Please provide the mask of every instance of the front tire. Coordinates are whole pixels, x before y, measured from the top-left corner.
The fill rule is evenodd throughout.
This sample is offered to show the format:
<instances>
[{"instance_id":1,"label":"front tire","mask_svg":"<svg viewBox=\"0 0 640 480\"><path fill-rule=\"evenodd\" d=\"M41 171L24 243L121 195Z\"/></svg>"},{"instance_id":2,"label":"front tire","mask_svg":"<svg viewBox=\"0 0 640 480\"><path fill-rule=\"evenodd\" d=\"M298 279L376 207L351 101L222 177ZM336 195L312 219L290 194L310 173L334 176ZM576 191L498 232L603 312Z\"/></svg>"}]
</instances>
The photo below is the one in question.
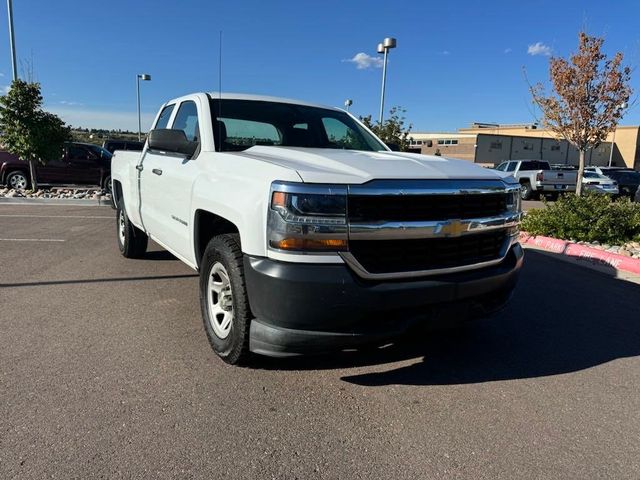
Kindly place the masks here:
<instances>
[{"instance_id":1,"label":"front tire","mask_svg":"<svg viewBox=\"0 0 640 480\"><path fill-rule=\"evenodd\" d=\"M200 275L200 301L204 327L209 341L215 353L227 363L235 365L245 362L249 356L249 328L252 317L247 294L244 275L243 258L238 234L222 234L211 239L205 250L201 264Z\"/></svg>"},{"instance_id":2,"label":"front tire","mask_svg":"<svg viewBox=\"0 0 640 480\"><path fill-rule=\"evenodd\" d=\"M104 179L102 187L105 192L111 194L112 194L112 189L111 176L108 176Z\"/></svg>"},{"instance_id":3,"label":"front tire","mask_svg":"<svg viewBox=\"0 0 640 480\"><path fill-rule=\"evenodd\" d=\"M25 190L29 185L29 180L27 175L25 172L18 170L9 173L6 178L6 183L7 187L12 188L16 190Z\"/></svg>"},{"instance_id":4,"label":"front tire","mask_svg":"<svg viewBox=\"0 0 640 480\"><path fill-rule=\"evenodd\" d=\"M146 233L134 226L129 220L125 210L122 198L118 203L117 211L116 215L118 244L121 254L127 258L142 258L146 252L148 241L148 237Z\"/></svg>"}]
</instances>

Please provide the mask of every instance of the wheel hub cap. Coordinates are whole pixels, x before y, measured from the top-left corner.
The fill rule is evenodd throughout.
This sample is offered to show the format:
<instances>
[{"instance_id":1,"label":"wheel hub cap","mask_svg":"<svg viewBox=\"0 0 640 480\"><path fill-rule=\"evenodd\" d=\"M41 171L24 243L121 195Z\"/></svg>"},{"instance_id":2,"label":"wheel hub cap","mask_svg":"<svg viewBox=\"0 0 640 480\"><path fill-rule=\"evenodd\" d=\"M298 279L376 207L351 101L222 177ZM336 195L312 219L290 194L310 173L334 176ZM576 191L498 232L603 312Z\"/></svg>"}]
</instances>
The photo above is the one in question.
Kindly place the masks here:
<instances>
[{"instance_id":1,"label":"wheel hub cap","mask_svg":"<svg viewBox=\"0 0 640 480\"><path fill-rule=\"evenodd\" d=\"M27 181L25 176L19 175L14 175L11 179L10 183L12 188L17 189L25 189L27 185Z\"/></svg>"},{"instance_id":2,"label":"wheel hub cap","mask_svg":"<svg viewBox=\"0 0 640 480\"><path fill-rule=\"evenodd\" d=\"M124 245L125 239L125 222L124 213L121 209L118 220L118 232L119 238L122 244L123 245Z\"/></svg>"},{"instance_id":3,"label":"wheel hub cap","mask_svg":"<svg viewBox=\"0 0 640 480\"><path fill-rule=\"evenodd\" d=\"M208 320L215 334L222 339L226 338L230 333L233 322L234 315L233 306L233 296L232 289L228 274L225 268L220 262L216 262L211 268L208 281L207 298L207 303L209 311Z\"/></svg>"}]
</instances>

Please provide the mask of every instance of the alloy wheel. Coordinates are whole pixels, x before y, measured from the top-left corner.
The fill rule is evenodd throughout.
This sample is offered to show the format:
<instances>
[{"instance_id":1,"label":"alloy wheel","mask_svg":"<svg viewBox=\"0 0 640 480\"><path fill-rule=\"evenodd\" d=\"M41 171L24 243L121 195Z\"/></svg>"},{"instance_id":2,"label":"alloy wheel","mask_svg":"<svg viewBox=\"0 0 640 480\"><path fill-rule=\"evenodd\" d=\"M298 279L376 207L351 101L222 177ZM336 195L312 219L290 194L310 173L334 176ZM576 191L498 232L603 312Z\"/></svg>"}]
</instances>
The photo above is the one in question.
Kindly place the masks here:
<instances>
[{"instance_id":1,"label":"alloy wheel","mask_svg":"<svg viewBox=\"0 0 640 480\"><path fill-rule=\"evenodd\" d=\"M28 181L25 175L18 173L19 174L14 174L10 177L9 182L11 188L18 190L23 190L27 188Z\"/></svg>"}]
</instances>

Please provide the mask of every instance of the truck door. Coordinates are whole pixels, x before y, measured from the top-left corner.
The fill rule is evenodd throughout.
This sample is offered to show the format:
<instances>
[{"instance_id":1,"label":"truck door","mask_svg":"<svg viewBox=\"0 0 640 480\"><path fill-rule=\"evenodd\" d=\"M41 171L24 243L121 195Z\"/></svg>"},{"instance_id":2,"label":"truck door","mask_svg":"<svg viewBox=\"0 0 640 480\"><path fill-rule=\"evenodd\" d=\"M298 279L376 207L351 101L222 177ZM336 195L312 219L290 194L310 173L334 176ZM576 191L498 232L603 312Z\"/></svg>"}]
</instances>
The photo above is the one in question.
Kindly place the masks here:
<instances>
[{"instance_id":1,"label":"truck door","mask_svg":"<svg viewBox=\"0 0 640 480\"><path fill-rule=\"evenodd\" d=\"M98 156L88 148L84 146L71 144L68 149L68 181L71 183L85 185L99 185L101 176L101 167Z\"/></svg>"},{"instance_id":2,"label":"truck door","mask_svg":"<svg viewBox=\"0 0 640 480\"><path fill-rule=\"evenodd\" d=\"M51 159L45 165L38 163L36 172L38 182L45 184L57 185L62 184L68 184L73 183L70 178L70 174L68 156L69 145L65 145L64 154L59 158Z\"/></svg>"},{"instance_id":3,"label":"truck door","mask_svg":"<svg viewBox=\"0 0 640 480\"><path fill-rule=\"evenodd\" d=\"M147 150L143 158L140 187L142 204L141 209L142 219L146 229L158 242L191 263L194 263L191 235L192 219L190 215L192 187L197 174L198 167L196 158L187 159L184 155L166 152L158 152ZM198 115L200 109L197 100L184 100L178 105L170 128L183 130L189 141L200 141L200 136Z\"/></svg>"}]
</instances>

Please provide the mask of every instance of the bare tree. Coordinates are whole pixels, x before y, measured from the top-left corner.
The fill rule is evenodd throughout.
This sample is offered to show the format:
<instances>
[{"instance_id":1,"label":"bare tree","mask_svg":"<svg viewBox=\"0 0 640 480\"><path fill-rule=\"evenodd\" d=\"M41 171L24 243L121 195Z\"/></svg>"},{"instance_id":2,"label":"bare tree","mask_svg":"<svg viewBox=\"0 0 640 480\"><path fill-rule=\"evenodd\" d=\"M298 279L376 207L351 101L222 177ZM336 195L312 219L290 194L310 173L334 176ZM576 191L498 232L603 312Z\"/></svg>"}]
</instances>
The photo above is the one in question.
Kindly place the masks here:
<instances>
[{"instance_id":1,"label":"bare tree","mask_svg":"<svg viewBox=\"0 0 640 480\"><path fill-rule=\"evenodd\" d=\"M580 31L578 52L567 59L555 57L550 58L550 78L554 92L547 96L543 85L539 83L530 87L534 102L540 107L543 115L542 122L544 126L576 147L579 152L579 165L576 194L582 195L582 179L585 163L585 154L588 149L597 147L617 125L625 110L632 91L630 84L631 68L622 66L623 54L619 52L609 59L602 51L604 39L587 35Z\"/></svg>"}]
</instances>

